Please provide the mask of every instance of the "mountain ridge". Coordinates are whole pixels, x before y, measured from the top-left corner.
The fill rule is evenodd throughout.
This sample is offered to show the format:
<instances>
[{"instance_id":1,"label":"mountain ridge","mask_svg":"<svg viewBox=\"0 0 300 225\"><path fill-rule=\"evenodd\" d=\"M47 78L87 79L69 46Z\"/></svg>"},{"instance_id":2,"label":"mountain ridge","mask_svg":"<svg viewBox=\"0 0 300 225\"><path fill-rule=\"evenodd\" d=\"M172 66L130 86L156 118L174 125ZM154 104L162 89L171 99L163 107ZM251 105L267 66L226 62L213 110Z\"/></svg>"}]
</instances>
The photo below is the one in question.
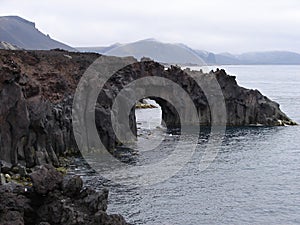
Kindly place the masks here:
<instances>
[{"instance_id":1,"label":"mountain ridge","mask_svg":"<svg viewBox=\"0 0 300 225\"><path fill-rule=\"evenodd\" d=\"M155 60L163 63L194 64L224 65L261 65L265 64L274 65L300 65L300 54L295 52L287 51L267 51L247 52L240 54L233 54L228 52L222 53L214 53L209 51L194 49L182 43L166 43L158 41L152 38L137 41L124 44L117 43L106 47L77 47L76 49L83 52L94 52L106 55L121 56L127 56L131 55L139 59L143 57L149 57ZM162 58L166 58L167 56L161 57L163 56L156 55L151 51L147 51L149 48L149 43L152 43L152 50L157 49L157 46L168 48L170 53L173 51L169 48L181 48L185 55L188 51L189 53L199 59L194 59L187 62L187 58L180 61L172 61L173 56L168 58L168 60L162 60ZM145 54L141 54L142 51Z\"/></svg>"},{"instance_id":2,"label":"mountain ridge","mask_svg":"<svg viewBox=\"0 0 300 225\"><path fill-rule=\"evenodd\" d=\"M222 53L215 53L208 51L196 49L189 46L183 43L169 43L161 42L153 38L145 39L123 44L121 43L115 43L109 46L89 47L82 47L74 48L56 40L51 39L49 35L44 34L36 28L35 23L27 20L18 16L2 16L0 19L0 48L14 50L22 49L29 50L42 50L61 49L69 51L94 52L106 55L119 56L133 56L139 60L143 57L147 57L159 62L166 64L193 65L280 65L300 65L300 54L295 52L285 51L248 52L240 54L233 54L228 52Z\"/></svg>"},{"instance_id":3,"label":"mountain ridge","mask_svg":"<svg viewBox=\"0 0 300 225\"><path fill-rule=\"evenodd\" d=\"M48 50L58 48L70 51L75 51L77 50L63 43L50 38L50 36L44 34L36 28L35 23L27 20L18 16L2 16L0 19L0 41L8 43L19 48L30 50Z\"/></svg>"}]
</instances>

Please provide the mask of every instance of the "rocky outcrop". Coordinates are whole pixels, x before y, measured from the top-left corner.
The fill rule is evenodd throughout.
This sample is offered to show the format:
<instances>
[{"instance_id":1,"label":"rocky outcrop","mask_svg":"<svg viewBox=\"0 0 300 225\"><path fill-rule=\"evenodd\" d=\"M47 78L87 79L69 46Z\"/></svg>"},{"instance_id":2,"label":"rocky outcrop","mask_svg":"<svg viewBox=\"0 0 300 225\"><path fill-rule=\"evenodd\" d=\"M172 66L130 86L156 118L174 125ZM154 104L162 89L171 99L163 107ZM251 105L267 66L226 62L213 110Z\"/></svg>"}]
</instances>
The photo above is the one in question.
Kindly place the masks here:
<instances>
[{"instance_id":1,"label":"rocky outcrop","mask_svg":"<svg viewBox=\"0 0 300 225\"><path fill-rule=\"evenodd\" d=\"M111 225L126 225L127 223L121 215L109 215L106 213L108 198L108 190L104 189L98 193L90 188L83 188L83 182L79 176L64 178L61 173L56 171L54 167L49 165L45 165L40 167L30 175L33 185L32 187L18 185L14 183L9 183L5 185L0 185L0 224L5 225L13 225L32 224L43 225L47 224L58 225L62 224L71 225L92 225L96 224Z\"/></svg>"},{"instance_id":2,"label":"rocky outcrop","mask_svg":"<svg viewBox=\"0 0 300 225\"><path fill-rule=\"evenodd\" d=\"M206 77L204 80L209 87L210 80L216 78L221 89L225 101L227 118L226 126L254 126L259 125L268 126L297 125L287 115L280 110L279 104L271 100L267 97L263 95L257 90L248 89L241 87L237 84L236 77L228 75L223 69L218 69L207 74L197 71L191 71L187 70L183 72L188 72L192 76L199 76ZM203 95L198 94L202 92L198 88L191 84L193 82L184 85L194 87L192 90L186 90L192 98L201 116L201 121L202 125L210 125L211 123L209 104ZM182 72L173 68L171 74L180 74L176 76L182 76ZM200 98L203 102L199 101Z\"/></svg>"},{"instance_id":3,"label":"rocky outcrop","mask_svg":"<svg viewBox=\"0 0 300 225\"><path fill-rule=\"evenodd\" d=\"M82 75L86 70L100 55L89 53L73 53L59 50L47 51L12 51L0 50L0 159L15 165L20 164L27 167L31 167L48 163L58 167L60 163L60 157L76 153L77 149L72 128L71 112L74 93ZM123 87L138 78L156 76L166 78L173 81L184 88L193 101L201 117L201 125L211 125L210 108L204 93L189 74L207 79L216 78L219 83L225 99L227 111L227 125L240 126L255 125L259 124L272 126L277 125L294 124L285 114L281 112L277 103L273 102L256 90L249 90L238 86L235 77L227 75L224 70L218 70L209 74L198 72L184 71L177 67L172 67L166 70L163 66L158 63L151 61L138 62L131 59L134 63L124 68L111 77L100 94L96 106L96 124L99 135L106 147L112 151L118 141L111 126L111 107L115 97ZM156 98L152 96L162 107L162 118L168 127L178 126L180 123L177 111L174 107L162 98ZM130 114L129 119L132 131L136 134L134 107ZM160 89L165 96L175 94L168 87ZM175 97L176 101L181 105L180 98ZM190 118L187 110L184 117Z\"/></svg>"}]
</instances>

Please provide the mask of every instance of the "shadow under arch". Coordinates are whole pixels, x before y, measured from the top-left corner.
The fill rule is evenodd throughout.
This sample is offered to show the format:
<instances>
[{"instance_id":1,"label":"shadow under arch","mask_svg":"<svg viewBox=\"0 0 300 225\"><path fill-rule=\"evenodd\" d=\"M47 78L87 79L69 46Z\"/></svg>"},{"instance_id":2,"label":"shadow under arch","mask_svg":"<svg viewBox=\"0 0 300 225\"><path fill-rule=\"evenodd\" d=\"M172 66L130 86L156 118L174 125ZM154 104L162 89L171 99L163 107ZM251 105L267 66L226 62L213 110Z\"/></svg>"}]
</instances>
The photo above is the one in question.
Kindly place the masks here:
<instances>
[{"instance_id":1,"label":"shadow under arch","mask_svg":"<svg viewBox=\"0 0 300 225\"><path fill-rule=\"evenodd\" d=\"M165 125L169 130L175 129L179 129L181 128L180 117L178 112L174 106L166 100L162 98L153 96L149 96L148 98L155 101L161 108L161 125Z\"/></svg>"}]
</instances>

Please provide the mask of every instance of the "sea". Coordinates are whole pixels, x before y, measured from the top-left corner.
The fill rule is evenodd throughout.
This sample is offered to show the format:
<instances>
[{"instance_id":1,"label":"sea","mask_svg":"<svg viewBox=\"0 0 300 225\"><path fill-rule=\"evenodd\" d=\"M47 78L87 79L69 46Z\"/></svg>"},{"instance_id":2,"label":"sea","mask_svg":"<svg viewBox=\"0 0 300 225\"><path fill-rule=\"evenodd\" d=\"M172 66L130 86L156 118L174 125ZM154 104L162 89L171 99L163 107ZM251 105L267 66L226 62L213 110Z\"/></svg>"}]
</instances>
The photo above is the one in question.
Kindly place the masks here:
<instances>
[{"instance_id":1,"label":"sea","mask_svg":"<svg viewBox=\"0 0 300 225\"><path fill-rule=\"evenodd\" d=\"M100 189L104 187L108 188L110 192L109 196L108 213L112 214L116 213L123 215L130 224L165 225L234 224L300 224L300 126L284 126L282 127L241 127L227 128L217 152L216 156L205 169L201 169L201 157L210 137L206 131L200 133L198 143L194 152L188 161L173 174L162 180L146 185L124 185L104 178L87 166L83 159L79 159L72 165L71 174L79 174L84 179L85 185ZM282 111L295 121L300 124L300 65L227 65L226 66L192 67L196 70L202 69L207 72L215 68L225 69L228 74L235 76L239 85L251 89L258 89L262 94L279 103ZM138 141L133 145L123 147L119 149L126 162L133 165L142 164L150 164L167 158L172 152L179 138L184 144L181 150L183 153L190 148L190 135L181 135L175 131L168 131L161 126L161 111L159 107L150 109L137 109L136 114L138 129ZM158 167L154 172L161 176L164 170ZM177 152L177 157L181 158L181 154ZM156 150L150 151L153 146Z\"/></svg>"}]
</instances>

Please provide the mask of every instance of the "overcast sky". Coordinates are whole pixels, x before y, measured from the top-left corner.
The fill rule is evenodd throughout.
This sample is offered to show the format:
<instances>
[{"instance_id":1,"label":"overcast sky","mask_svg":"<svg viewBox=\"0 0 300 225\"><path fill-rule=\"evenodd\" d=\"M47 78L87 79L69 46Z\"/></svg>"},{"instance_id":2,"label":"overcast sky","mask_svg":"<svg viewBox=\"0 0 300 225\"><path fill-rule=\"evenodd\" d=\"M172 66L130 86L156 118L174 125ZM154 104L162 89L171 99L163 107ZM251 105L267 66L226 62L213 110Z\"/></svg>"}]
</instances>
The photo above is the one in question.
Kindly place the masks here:
<instances>
[{"instance_id":1,"label":"overcast sky","mask_svg":"<svg viewBox=\"0 0 300 225\"><path fill-rule=\"evenodd\" d=\"M102 0L98 1L86 0L50 0L46 1L40 0L0 0L0 15L18 15L35 23L38 29L56 39L72 46L103 46L118 42L124 43L149 38L154 38L164 42L184 43L194 48L216 52L230 52L237 53L250 51L285 50L300 52L300 0L272 0L268 1L256 0L172 0L168 1L160 0L132 0L128 1L116 0Z\"/></svg>"}]
</instances>

